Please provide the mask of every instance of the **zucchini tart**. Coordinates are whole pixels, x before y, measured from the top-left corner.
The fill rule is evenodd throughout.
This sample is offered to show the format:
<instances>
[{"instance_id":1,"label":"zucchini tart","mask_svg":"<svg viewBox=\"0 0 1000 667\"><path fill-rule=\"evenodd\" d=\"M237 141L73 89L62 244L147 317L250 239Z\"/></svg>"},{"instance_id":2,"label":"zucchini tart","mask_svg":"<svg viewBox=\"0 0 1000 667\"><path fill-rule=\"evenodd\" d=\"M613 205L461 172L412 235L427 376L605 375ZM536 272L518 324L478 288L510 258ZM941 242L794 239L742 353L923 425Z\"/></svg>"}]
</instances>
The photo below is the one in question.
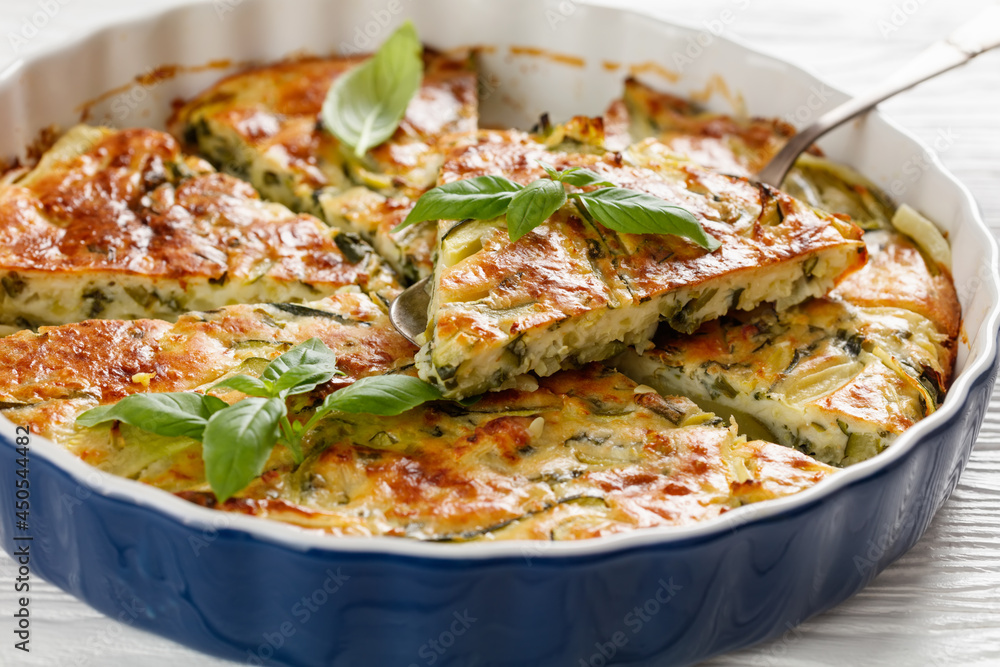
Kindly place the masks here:
<instances>
[{"instance_id":1,"label":"zucchini tart","mask_svg":"<svg viewBox=\"0 0 1000 667\"><path fill-rule=\"evenodd\" d=\"M631 79L603 118L577 117L558 125L544 117L532 132L478 129L475 60L421 49L412 30L389 38L417 77L386 142L355 153L319 117L330 89L374 61L364 57L301 58L252 68L224 79L174 110L168 134L148 129L72 128L33 167L11 170L0 181L0 326L13 333L0 339L0 412L103 470L148 484L205 507L263 517L337 535L393 536L436 541L579 539L711 519L746 504L796 493L878 452L943 401L951 379L961 313L950 276L948 243L930 222L907 207L896 208L866 179L815 154L803 156L780 191L748 180L793 133L782 121L715 114ZM505 179L512 193L545 178L558 181L560 202L515 239L503 209L481 219L430 220L397 230L427 192L485 177ZM575 203L607 186L685 210L706 237L624 231ZM263 429L237 484L216 485L206 452L228 441L208 436L215 419L240 405L281 407ZM386 309L403 284L430 277L429 325L419 348L392 329ZM206 410L197 429L152 433L142 419L122 416L129 402L161 405L179 392ZM347 399L380 382L361 410Z\"/></svg>"}]
</instances>

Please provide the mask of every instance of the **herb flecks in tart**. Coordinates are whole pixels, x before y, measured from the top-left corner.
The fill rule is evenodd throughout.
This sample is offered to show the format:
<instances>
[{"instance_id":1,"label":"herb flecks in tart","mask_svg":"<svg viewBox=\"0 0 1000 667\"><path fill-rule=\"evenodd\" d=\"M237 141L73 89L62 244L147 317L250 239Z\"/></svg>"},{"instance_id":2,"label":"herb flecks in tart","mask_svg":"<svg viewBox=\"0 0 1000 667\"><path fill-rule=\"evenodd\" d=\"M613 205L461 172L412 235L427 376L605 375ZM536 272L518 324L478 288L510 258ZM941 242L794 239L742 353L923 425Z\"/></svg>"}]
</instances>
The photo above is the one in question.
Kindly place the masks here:
<instances>
[{"instance_id":1,"label":"herb flecks in tart","mask_svg":"<svg viewBox=\"0 0 1000 667\"><path fill-rule=\"evenodd\" d=\"M171 131L229 175L223 175L160 132L75 127L34 168L9 171L0 186L0 331L75 321L0 338L0 411L102 470L166 490L194 503L342 535L398 536L426 540L577 539L712 519L743 505L798 492L879 451L941 403L950 383L960 319L947 241L933 224L905 205L898 210L865 178L816 154L803 156L779 192L740 178L758 170L792 133L780 120L728 117L630 81L604 118L541 119L531 133L477 130L476 71L471 59L423 50L411 26L405 25L372 57L306 58L256 67L224 79L176 110ZM432 275L433 301L426 345L419 351L391 327L384 306L398 290L401 283Z\"/></svg>"},{"instance_id":2,"label":"herb flecks in tart","mask_svg":"<svg viewBox=\"0 0 1000 667\"><path fill-rule=\"evenodd\" d=\"M341 290L364 290L388 300L400 291L396 279L375 252L356 235L332 229L310 215L295 214L280 204L262 201L247 183L215 171L205 160L184 155L171 135L147 129L114 130L78 125L61 138L34 168L0 185L0 324L20 328L66 323L91 318L175 318L185 311L209 309L233 303L310 301Z\"/></svg>"},{"instance_id":3,"label":"herb flecks in tart","mask_svg":"<svg viewBox=\"0 0 1000 667\"><path fill-rule=\"evenodd\" d=\"M298 59L256 67L223 79L182 106L168 123L171 131L225 171L247 180L267 198L322 218L330 225L360 234L409 281L431 273L435 228L430 222L395 234L391 230L402 221L416 196L434 185L446 145L476 132L478 121L477 74L472 56L456 58L425 50L423 57L423 78L391 137L357 157L355 147L343 145L320 115L333 85L372 60L362 56ZM342 106L350 103L347 88L337 98Z\"/></svg>"},{"instance_id":4,"label":"herb flecks in tart","mask_svg":"<svg viewBox=\"0 0 1000 667\"><path fill-rule=\"evenodd\" d=\"M524 187L547 175L544 162L563 173L596 174L584 191L586 215L574 206L562 206L540 224L513 241L506 207L497 207L495 220L441 220L426 342L417 358L421 377L440 386L447 396L466 396L502 386L509 379L530 371L546 376L565 366L608 358L628 346L646 346L660 320L685 333L733 308L749 310L764 302L776 302L780 309L825 293L847 273L863 265L866 253L860 230L850 222L816 210L774 189L686 164L649 162L643 168L626 164L618 154L590 155L552 153L528 136L515 132L483 132L476 143L456 150L442 168L441 183L452 186L465 180L501 178ZM630 233L602 222L593 202L605 191L630 191L685 211L709 239L714 251L674 234ZM642 219L632 212L621 218Z\"/></svg>"}]
</instances>

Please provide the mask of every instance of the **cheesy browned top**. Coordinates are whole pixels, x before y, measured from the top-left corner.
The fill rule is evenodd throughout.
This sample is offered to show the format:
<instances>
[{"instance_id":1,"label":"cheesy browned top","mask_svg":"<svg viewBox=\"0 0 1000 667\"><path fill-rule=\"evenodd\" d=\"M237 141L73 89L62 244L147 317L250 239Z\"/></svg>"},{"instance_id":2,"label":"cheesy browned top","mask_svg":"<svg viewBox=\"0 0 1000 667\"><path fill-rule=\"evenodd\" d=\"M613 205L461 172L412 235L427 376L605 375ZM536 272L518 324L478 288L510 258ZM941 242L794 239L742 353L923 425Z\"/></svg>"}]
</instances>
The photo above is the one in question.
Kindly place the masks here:
<instances>
[{"instance_id":1,"label":"cheesy browned top","mask_svg":"<svg viewBox=\"0 0 1000 667\"><path fill-rule=\"evenodd\" d=\"M225 78L178 109L169 123L172 133L196 141L193 134L198 123L212 123L233 130L253 152L271 156L302 184L314 189L342 183L342 158L338 140L317 121L322 105L333 80L364 60L366 56L324 58L308 57L255 67ZM468 59L454 59L428 51L425 57L425 72L421 88L411 102L395 135L388 141L372 149L371 158L380 172L389 176L386 187L414 187L421 190L434 183L408 182L408 173L438 152L436 145L450 134L473 132L477 127L477 77Z\"/></svg>"},{"instance_id":2,"label":"cheesy browned top","mask_svg":"<svg viewBox=\"0 0 1000 667\"><path fill-rule=\"evenodd\" d=\"M961 311L947 267L932 264L916 243L889 228L889 207L873 188L825 177L820 166L799 166L787 193L740 178L757 171L793 132L776 119L737 119L709 112L632 80L603 120L579 117L554 127L545 118L536 134L477 130L476 71L470 60L426 52L424 81L394 136L363 160L353 158L322 125L318 114L332 81L362 58L305 58L258 66L224 79L177 109L169 127L177 139L158 131L75 128L33 168L0 180L0 325L15 299L32 300L24 276L175 281L183 289L272 280L277 299L185 313L174 323L153 319L87 320L0 337L0 412L105 471L152 485L209 508L264 517L336 535L379 535L441 541L591 538L643 528L680 525L718 517L737 507L802 491L835 472L835 467L868 458L937 406L949 384ZM342 376L288 401L289 419L305 424L326 395L371 375L457 372L447 359L461 358L482 375L474 389L496 388L475 402L433 401L396 417L330 413L305 438L301 465L284 446L275 447L262 476L224 503L218 503L205 478L200 443L189 438L156 436L129 424L76 425L81 412L141 392L201 391L235 374L258 376L270 360L314 336L334 350ZM711 254L676 236L620 234L564 209L515 243L500 220L432 223L393 233L419 195L434 184L496 173L525 184L543 175L539 159L561 168L580 166L689 210L722 246ZM397 274L407 281L434 272L430 340L420 354L387 321L384 298L398 292ZM613 320L628 335L564 355L588 335L577 318L596 313L588 325L607 326ZM554 333L544 365L524 366L532 332ZM653 339L656 346L618 366L588 362ZM718 300L731 314L703 325L699 309ZM763 441L749 427L762 422L781 445ZM223 169L181 152L181 140ZM649 322L629 318L655 302ZM232 389L221 397L231 403L244 397ZM808 288L788 290L788 275Z\"/></svg>"},{"instance_id":3,"label":"cheesy browned top","mask_svg":"<svg viewBox=\"0 0 1000 667\"><path fill-rule=\"evenodd\" d=\"M589 167L621 187L647 193L690 211L709 235L721 241L721 247L710 253L678 235L623 234L584 220L571 207L563 207L540 226L512 243L503 220L487 222L439 222L439 258L435 271L427 341L418 359L421 376L460 396L477 393L503 383L509 376L530 370L544 374L573 359L598 360L615 352L594 352L615 340L639 346L644 340L627 336L646 327L648 313L629 319L625 311L647 310L654 299L652 323L660 316L679 331L690 332L707 316L700 306L711 304L751 309L763 301L795 302L830 288L840 276L864 265L866 252L860 229L845 219L819 211L773 188L673 160L647 160L641 168L626 163L621 154L589 155L547 152L546 147L520 132L482 132L477 142L456 148L443 167L440 179L443 184L493 173L526 184L544 175L540 160L559 167ZM578 322L610 310L620 310L629 333L612 329L599 341L572 333L603 325ZM483 371L505 350L524 345L527 351L492 378ZM468 224L474 228L475 243L467 242L468 252L451 252L452 238L470 234L461 229ZM549 344L546 358L535 357L544 337L558 330L567 342ZM821 277L810 272L809 258L827 272ZM811 291L795 292L796 281L811 282Z\"/></svg>"},{"instance_id":4,"label":"cheesy browned top","mask_svg":"<svg viewBox=\"0 0 1000 667\"><path fill-rule=\"evenodd\" d=\"M305 304L284 303L229 306L216 311L184 315L174 324L156 320L116 321L95 320L55 327L42 327L38 333L22 331L0 340L0 409L6 417L52 439L87 462L105 470L166 488L189 486L193 480L204 484L200 447L194 440L156 436L124 424L90 429L75 426L75 418L86 410L140 392L204 391L210 385L236 374L259 375L267 363L295 345L317 336L335 352L342 373L314 395L316 399L361 377L399 371L412 364L413 346L391 327L383 307L361 293L338 293L321 301ZM231 402L243 397L234 391L222 397Z\"/></svg>"},{"instance_id":5,"label":"cheesy browned top","mask_svg":"<svg viewBox=\"0 0 1000 667\"><path fill-rule=\"evenodd\" d=\"M626 79L623 98L613 103L607 112L617 144L627 144L653 136L665 150L722 173L750 177L759 172L796 131L788 122L767 118L740 118L699 108L690 101L652 88L633 78Z\"/></svg>"},{"instance_id":6,"label":"cheesy browned top","mask_svg":"<svg viewBox=\"0 0 1000 667\"><path fill-rule=\"evenodd\" d=\"M168 125L172 132L225 170L250 181L264 195L298 210L313 213L333 225L362 235L407 281L428 275L433 267L434 226L428 222L394 234L399 209L404 217L418 195L434 185L443 158L444 146L454 139L475 132L478 125L477 76L472 56L452 57L427 50L422 84L393 136L360 159L341 146L319 117L323 101L333 81L365 57L302 58L256 67L223 79L179 108Z\"/></svg>"},{"instance_id":7,"label":"cheesy browned top","mask_svg":"<svg viewBox=\"0 0 1000 667\"><path fill-rule=\"evenodd\" d=\"M0 270L39 272L55 275L119 274L169 279L245 283L264 277L280 283L301 282L326 292L351 284L366 288L390 286L394 281L374 256L346 258L334 231L312 216L295 214L282 206L262 201L251 185L227 175L217 173L203 160L183 156L177 142L168 134L148 129L108 130L77 128L36 169L0 189Z\"/></svg>"},{"instance_id":8,"label":"cheesy browned top","mask_svg":"<svg viewBox=\"0 0 1000 667\"><path fill-rule=\"evenodd\" d=\"M695 286L709 278L772 265L824 249L837 248L852 254L851 270L863 266L866 257L860 229L847 221L811 208L770 187L685 164L652 161L639 168L624 163L620 154L597 156L549 153L526 134L484 131L476 144L458 149L443 166L440 180L442 184L489 174L500 174L524 185L545 175L537 161L546 161L559 168L578 166L590 168L622 187L651 194L691 211L710 235L723 242L719 250L710 253L675 235L621 234L604 227L586 232L580 219L571 215L528 234L516 243L503 242L503 235L491 235L489 242L500 244L494 251L470 258L441 276L439 284L443 291L497 292L501 297L516 292L552 304L557 314L573 308L570 292L581 300L597 299L599 303L613 300L601 286L586 285L562 273L555 246L578 245L584 252L572 251L574 261L608 263L609 267L599 273L618 276L624 283L620 288L642 301L672 288ZM454 221L441 222L442 234L454 226ZM500 284L501 280L516 275L518 280Z\"/></svg>"},{"instance_id":9,"label":"cheesy browned top","mask_svg":"<svg viewBox=\"0 0 1000 667\"><path fill-rule=\"evenodd\" d=\"M270 470L241 495L219 506L209 492L192 489L180 493L184 498L220 509L257 515L338 534L403 536L427 540L576 539L602 536L638 528L679 525L715 517L746 503L782 496L812 486L833 469L778 445L746 441L688 401L636 390L635 382L596 364L544 378L534 391L514 390L491 394L469 408L447 403L432 404L396 418L342 415L325 421L309 444L315 448L301 467L280 466Z\"/></svg>"}]
</instances>

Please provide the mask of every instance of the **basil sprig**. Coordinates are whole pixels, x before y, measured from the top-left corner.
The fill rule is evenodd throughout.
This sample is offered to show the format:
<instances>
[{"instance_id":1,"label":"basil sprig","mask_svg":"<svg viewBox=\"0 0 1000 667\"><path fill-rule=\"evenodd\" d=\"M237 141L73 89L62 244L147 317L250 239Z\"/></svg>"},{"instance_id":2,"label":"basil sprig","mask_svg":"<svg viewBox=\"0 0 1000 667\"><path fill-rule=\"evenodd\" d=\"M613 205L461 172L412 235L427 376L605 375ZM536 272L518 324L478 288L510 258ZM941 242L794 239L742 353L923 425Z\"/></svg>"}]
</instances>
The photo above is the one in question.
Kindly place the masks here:
<instances>
[{"instance_id":1,"label":"basil sprig","mask_svg":"<svg viewBox=\"0 0 1000 667\"><path fill-rule=\"evenodd\" d=\"M547 176L523 186L502 176L491 175L462 180L436 187L422 195L403 222L392 231L398 231L410 225L429 220L490 220L505 215L510 240L514 242L543 223L570 200L588 222L598 222L609 229L629 234L668 234L683 237L712 252L721 245L718 240L707 234L696 218L687 210L646 193L619 187L594 171L579 166L560 170L539 161ZM567 186L578 188L597 187L590 191L567 191Z\"/></svg>"},{"instance_id":2,"label":"basil sprig","mask_svg":"<svg viewBox=\"0 0 1000 667\"><path fill-rule=\"evenodd\" d=\"M370 149L384 142L392 136L404 116L409 103L420 87L423 75L422 46L412 23L408 20L382 44L373 57L340 76L332 84L322 106L321 116L324 126L343 143L353 148L356 157L363 158Z\"/></svg>"},{"instance_id":3,"label":"basil sprig","mask_svg":"<svg viewBox=\"0 0 1000 667\"><path fill-rule=\"evenodd\" d=\"M270 362L259 377L236 375L214 385L208 392L232 388L249 396L230 405L216 396L191 392L133 394L112 405L100 406L83 413L76 419L79 425L89 427L112 421L119 421L158 435L171 437L184 436L201 442L206 477L219 501L223 502L244 488L261 473L274 447L279 443L290 449L297 464L302 462L301 439L329 412L364 413L385 416L398 415L427 401L441 399L438 388L413 377L390 375L363 378L329 395L305 424L288 419L287 397L307 392L343 373L337 369L335 353L316 337L294 347Z\"/></svg>"}]
</instances>

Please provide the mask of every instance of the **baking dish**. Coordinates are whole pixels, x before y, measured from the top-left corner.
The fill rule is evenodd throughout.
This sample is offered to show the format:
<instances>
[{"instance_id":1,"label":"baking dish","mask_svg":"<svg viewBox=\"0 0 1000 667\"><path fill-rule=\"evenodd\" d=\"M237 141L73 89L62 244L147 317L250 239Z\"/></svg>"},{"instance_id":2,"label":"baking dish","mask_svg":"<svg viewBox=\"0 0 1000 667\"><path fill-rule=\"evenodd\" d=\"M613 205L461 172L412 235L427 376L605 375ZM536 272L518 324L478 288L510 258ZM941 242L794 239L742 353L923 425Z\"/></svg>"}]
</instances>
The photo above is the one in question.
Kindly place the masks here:
<instances>
[{"instance_id":1,"label":"baking dish","mask_svg":"<svg viewBox=\"0 0 1000 667\"><path fill-rule=\"evenodd\" d=\"M875 114L821 143L829 155L857 167L899 198L928 214L950 232L965 323L955 385L941 410L903 436L886 452L795 497L744 508L707 524L574 543L450 545L384 540L336 539L246 517L215 514L157 491L99 473L35 436L31 446L32 526L35 572L110 615L135 614L135 624L211 653L256 663L376 665L671 664L686 664L772 636L852 595L915 542L956 483L976 436L995 376L998 321L995 245L967 192L936 163L915 175L905 165L927 149ZM558 118L583 111L597 113L616 95L630 66L653 83L688 96L714 91L706 103L729 112L734 104L759 115L792 116L798 123L843 97L802 71L707 33L673 26L631 13L570 3L435 0L421 3L295 3L228 0L186 7L115 27L13 67L0 75L0 116L9 120L0 142L0 156L22 153L43 126L77 121L80 105L112 90L88 109L92 122L161 126L173 98L192 94L243 61L278 58L289 53L371 48L404 15L413 17L425 41L443 49L472 43L490 46L484 57L484 121L529 126L543 110ZM2 476L4 546L12 551L14 476ZM13 426L4 421L3 470L14 470Z\"/></svg>"}]
</instances>

